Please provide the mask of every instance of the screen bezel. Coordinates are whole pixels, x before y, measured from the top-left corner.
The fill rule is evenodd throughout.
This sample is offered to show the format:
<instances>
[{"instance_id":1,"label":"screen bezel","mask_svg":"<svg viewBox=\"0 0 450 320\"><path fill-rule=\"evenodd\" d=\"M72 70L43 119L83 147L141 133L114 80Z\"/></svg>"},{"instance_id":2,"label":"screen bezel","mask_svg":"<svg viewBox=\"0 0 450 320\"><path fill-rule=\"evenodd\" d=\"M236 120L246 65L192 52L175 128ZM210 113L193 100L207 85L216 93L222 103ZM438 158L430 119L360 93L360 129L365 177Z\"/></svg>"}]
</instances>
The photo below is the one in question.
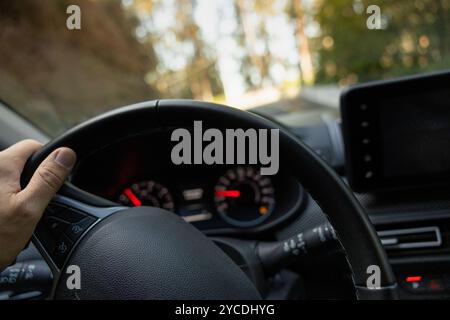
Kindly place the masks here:
<instances>
[{"instance_id":1,"label":"screen bezel","mask_svg":"<svg viewBox=\"0 0 450 320\"><path fill-rule=\"evenodd\" d=\"M446 89L450 90L450 71L442 72L380 82L369 83L352 87L341 94L341 111L343 135L345 147L346 165L346 174L352 189L357 192L372 192L396 189L426 187L450 184L450 171L428 174L418 174L390 177L383 177L383 162L380 117L380 102L383 100L408 96L416 94L423 94Z\"/></svg>"}]
</instances>

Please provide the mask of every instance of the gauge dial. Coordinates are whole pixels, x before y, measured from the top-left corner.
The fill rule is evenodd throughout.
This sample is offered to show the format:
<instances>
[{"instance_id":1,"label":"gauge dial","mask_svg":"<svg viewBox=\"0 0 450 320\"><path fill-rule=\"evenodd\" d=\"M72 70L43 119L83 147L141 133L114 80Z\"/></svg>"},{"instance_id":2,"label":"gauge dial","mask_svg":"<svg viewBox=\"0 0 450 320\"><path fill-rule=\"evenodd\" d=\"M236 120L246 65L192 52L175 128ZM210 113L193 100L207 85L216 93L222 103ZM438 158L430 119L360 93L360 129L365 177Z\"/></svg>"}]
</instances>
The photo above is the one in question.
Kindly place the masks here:
<instances>
[{"instance_id":1,"label":"gauge dial","mask_svg":"<svg viewBox=\"0 0 450 320\"><path fill-rule=\"evenodd\" d=\"M215 187L215 202L217 211L225 221L235 226L242 227L252 227L257 225L269 218L275 207L275 202L274 189L270 178L266 176L261 176L257 168L249 167L238 167L235 169L228 170L219 180Z\"/></svg>"},{"instance_id":2,"label":"gauge dial","mask_svg":"<svg viewBox=\"0 0 450 320\"><path fill-rule=\"evenodd\" d=\"M123 191L119 197L119 202L124 205L129 206L148 206L159 207L170 211L174 211L175 207L174 203L173 198L168 189L159 183L152 181L145 181L141 182L137 182L126 188Z\"/></svg>"}]
</instances>

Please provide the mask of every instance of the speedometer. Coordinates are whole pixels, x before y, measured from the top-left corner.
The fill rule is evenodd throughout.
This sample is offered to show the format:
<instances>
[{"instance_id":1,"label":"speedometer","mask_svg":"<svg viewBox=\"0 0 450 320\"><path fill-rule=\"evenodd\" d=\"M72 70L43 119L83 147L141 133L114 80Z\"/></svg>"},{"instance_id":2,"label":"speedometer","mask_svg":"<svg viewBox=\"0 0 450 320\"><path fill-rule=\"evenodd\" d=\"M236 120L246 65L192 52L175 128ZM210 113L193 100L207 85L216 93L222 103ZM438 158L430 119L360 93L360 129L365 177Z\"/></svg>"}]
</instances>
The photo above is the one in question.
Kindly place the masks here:
<instances>
[{"instance_id":1,"label":"speedometer","mask_svg":"<svg viewBox=\"0 0 450 320\"><path fill-rule=\"evenodd\" d=\"M224 220L230 224L239 227L252 227L257 225L269 218L273 211L275 206L275 191L270 178L266 176L261 176L258 169L253 167L236 167L238 168L228 170L219 180L215 187L215 202L217 211Z\"/></svg>"},{"instance_id":2,"label":"speedometer","mask_svg":"<svg viewBox=\"0 0 450 320\"><path fill-rule=\"evenodd\" d=\"M159 207L170 211L174 211L175 207L174 203L173 198L169 191L166 187L159 183L154 181L149 180L135 183L128 187L124 189L119 198L119 202L127 206L148 206Z\"/></svg>"}]
</instances>

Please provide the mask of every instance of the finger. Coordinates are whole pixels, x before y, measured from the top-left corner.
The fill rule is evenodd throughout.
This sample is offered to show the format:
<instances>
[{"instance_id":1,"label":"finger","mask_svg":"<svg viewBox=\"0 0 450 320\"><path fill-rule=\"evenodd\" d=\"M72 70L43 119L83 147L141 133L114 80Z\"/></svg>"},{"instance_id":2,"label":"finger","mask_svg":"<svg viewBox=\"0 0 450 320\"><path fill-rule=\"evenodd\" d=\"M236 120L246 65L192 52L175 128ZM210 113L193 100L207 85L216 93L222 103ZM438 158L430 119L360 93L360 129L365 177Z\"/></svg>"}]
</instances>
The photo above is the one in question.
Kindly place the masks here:
<instances>
[{"instance_id":1,"label":"finger","mask_svg":"<svg viewBox=\"0 0 450 320\"><path fill-rule=\"evenodd\" d=\"M3 155L10 159L9 163L16 169L22 172L23 169L26 162L31 155L42 147L41 143L34 140L28 139L19 142L4 150L2 152Z\"/></svg>"},{"instance_id":2,"label":"finger","mask_svg":"<svg viewBox=\"0 0 450 320\"><path fill-rule=\"evenodd\" d=\"M21 202L25 201L38 212L42 212L47 206L50 201L63 184L76 162L76 155L74 151L68 148L59 148L50 154L41 164L33 175L27 187L17 195Z\"/></svg>"}]
</instances>

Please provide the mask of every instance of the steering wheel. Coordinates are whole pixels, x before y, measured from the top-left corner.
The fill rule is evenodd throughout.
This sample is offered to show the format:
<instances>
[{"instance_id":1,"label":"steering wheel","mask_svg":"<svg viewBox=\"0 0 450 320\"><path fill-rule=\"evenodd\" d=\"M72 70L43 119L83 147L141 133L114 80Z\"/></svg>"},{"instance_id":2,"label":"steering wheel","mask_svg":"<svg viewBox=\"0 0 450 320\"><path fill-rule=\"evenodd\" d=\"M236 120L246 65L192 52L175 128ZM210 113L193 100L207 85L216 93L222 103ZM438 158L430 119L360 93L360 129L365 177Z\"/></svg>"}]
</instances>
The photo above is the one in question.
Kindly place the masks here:
<instances>
[{"instance_id":1,"label":"steering wheel","mask_svg":"<svg viewBox=\"0 0 450 320\"><path fill-rule=\"evenodd\" d=\"M90 194L66 182L48 207L33 236L33 241L49 264L54 274L54 282L51 297L57 299L259 299L261 295L254 284L231 258L202 233L172 213L156 207L144 207L128 208ZM150 129L190 128L195 120L201 120L204 127L217 128L232 128L279 129L280 166L287 166L292 174L312 196L328 216L339 237L351 269L357 298L362 299L393 299L397 297L397 285L385 252L365 212L348 187L328 165L302 142L288 132L266 119L251 113L216 104L186 100L158 100L133 105L114 110L79 125L47 144L28 160L22 178L22 187L26 185L41 162L56 148L66 146L73 149L81 159L117 141L144 133ZM369 275L368 266L379 266L379 286L373 288L366 285ZM68 286L74 268L81 270L81 288Z\"/></svg>"}]
</instances>

